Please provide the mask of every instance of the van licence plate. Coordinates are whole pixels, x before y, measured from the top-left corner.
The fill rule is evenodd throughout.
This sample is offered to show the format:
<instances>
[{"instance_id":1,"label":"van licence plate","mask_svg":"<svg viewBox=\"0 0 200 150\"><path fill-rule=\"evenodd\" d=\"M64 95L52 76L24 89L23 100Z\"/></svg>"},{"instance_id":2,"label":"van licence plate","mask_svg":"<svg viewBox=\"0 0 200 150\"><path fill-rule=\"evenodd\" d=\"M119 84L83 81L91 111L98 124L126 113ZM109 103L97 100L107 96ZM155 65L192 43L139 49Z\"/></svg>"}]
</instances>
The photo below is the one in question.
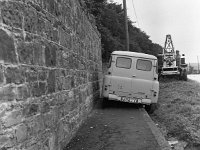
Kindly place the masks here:
<instances>
[{"instance_id":1,"label":"van licence plate","mask_svg":"<svg viewBox=\"0 0 200 150\"><path fill-rule=\"evenodd\" d=\"M121 101L125 102L136 103L141 103L141 99L132 98L128 97L121 97Z\"/></svg>"}]
</instances>

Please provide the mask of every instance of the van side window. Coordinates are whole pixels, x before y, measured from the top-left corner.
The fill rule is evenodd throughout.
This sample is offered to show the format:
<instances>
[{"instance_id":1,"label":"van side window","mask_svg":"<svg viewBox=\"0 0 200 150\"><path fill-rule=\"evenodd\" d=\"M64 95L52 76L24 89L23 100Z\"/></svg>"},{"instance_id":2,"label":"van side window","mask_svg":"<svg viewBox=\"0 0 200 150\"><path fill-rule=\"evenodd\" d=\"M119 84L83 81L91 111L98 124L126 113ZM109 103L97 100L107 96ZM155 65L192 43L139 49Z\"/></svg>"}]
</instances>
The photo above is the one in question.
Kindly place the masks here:
<instances>
[{"instance_id":1,"label":"van side window","mask_svg":"<svg viewBox=\"0 0 200 150\"><path fill-rule=\"evenodd\" d=\"M131 67L132 59L124 57L117 57L116 63L116 67L128 69L132 68Z\"/></svg>"},{"instance_id":2,"label":"van side window","mask_svg":"<svg viewBox=\"0 0 200 150\"><path fill-rule=\"evenodd\" d=\"M145 60L139 59L138 58L136 67L138 70L147 71L151 71L152 67L152 62L148 60Z\"/></svg>"}]
</instances>

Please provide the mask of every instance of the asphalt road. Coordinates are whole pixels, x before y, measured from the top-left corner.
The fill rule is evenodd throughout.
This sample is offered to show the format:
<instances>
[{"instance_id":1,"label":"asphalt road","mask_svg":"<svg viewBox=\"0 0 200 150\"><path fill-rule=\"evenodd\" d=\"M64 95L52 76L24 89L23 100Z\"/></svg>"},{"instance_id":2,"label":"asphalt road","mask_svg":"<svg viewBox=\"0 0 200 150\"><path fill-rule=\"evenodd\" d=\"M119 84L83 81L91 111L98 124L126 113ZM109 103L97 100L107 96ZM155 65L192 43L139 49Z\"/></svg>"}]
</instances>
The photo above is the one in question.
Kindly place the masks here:
<instances>
[{"instance_id":1,"label":"asphalt road","mask_svg":"<svg viewBox=\"0 0 200 150\"><path fill-rule=\"evenodd\" d=\"M162 136L160 136L158 129L153 125L152 121L142 107L139 107L135 105L131 104L116 102L111 102L109 107L105 108L104 109L100 107L94 110L91 115L88 119L82 126L75 137L71 141L68 145L64 150L156 150L169 149L168 145L166 145L165 141Z\"/></svg>"},{"instance_id":2,"label":"asphalt road","mask_svg":"<svg viewBox=\"0 0 200 150\"><path fill-rule=\"evenodd\" d=\"M188 75L188 78L192 80L196 81L200 83L200 74L190 74L192 75Z\"/></svg>"}]
</instances>

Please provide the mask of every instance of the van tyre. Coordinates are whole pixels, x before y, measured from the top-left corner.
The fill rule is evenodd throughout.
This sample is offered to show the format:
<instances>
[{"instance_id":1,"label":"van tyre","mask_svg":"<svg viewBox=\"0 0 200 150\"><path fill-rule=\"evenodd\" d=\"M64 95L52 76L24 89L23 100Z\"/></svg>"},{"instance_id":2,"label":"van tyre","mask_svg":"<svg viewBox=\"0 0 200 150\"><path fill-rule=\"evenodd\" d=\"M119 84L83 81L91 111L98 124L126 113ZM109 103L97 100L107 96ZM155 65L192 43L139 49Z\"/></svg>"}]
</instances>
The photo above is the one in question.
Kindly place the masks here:
<instances>
[{"instance_id":1,"label":"van tyre","mask_svg":"<svg viewBox=\"0 0 200 150\"><path fill-rule=\"evenodd\" d=\"M148 105L145 106L145 110L150 114L152 114L157 108L157 104L155 103Z\"/></svg>"},{"instance_id":2,"label":"van tyre","mask_svg":"<svg viewBox=\"0 0 200 150\"><path fill-rule=\"evenodd\" d=\"M104 97L102 100L102 108L105 108L109 106L109 102L108 98Z\"/></svg>"}]
</instances>

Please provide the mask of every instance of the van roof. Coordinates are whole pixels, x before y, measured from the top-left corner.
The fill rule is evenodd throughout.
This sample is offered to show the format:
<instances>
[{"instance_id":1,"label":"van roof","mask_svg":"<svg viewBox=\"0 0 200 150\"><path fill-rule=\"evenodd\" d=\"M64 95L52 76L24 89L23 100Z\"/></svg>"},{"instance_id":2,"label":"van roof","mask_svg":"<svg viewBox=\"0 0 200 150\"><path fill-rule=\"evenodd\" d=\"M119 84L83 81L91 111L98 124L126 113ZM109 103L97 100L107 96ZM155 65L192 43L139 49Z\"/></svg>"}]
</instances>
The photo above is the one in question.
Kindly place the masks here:
<instances>
[{"instance_id":1,"label":"van roof","mask_svg":"<svg viewBox=\"0 0 200 150\"><path fill-rule=\"evenodd\" d=\"M134 52L128 51L114 51L113 50L112 55L120 55L127 56L136 57L145 58L152 59L156 59L158 58L152 55L141 53Z\"/></svg>"}]
</instances>

